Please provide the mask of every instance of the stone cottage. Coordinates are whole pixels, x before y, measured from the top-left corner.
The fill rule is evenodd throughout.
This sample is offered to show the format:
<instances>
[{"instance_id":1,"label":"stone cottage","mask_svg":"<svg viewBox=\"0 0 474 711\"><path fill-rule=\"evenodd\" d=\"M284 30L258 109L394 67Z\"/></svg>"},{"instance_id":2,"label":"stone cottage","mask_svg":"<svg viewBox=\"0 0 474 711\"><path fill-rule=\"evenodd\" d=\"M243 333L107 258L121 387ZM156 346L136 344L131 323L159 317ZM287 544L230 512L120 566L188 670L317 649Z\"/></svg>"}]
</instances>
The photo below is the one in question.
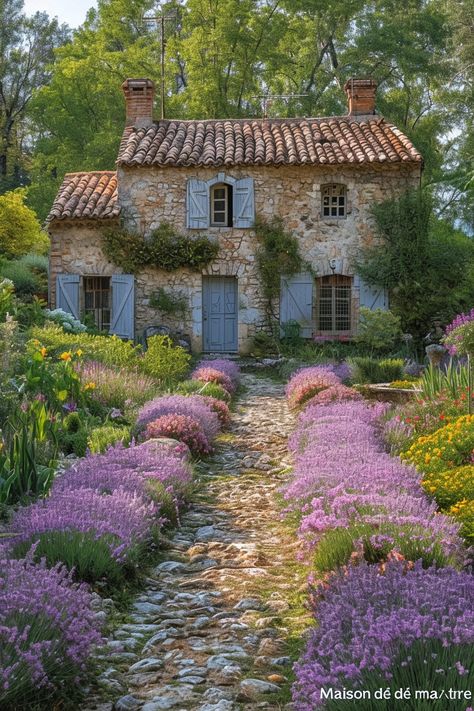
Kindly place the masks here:
<instances>
[{"instance_id":1,"label":"stone cottage","mask_svg":"<svg viewBox=\"0 0 474 711\"><path fill-rule=\"evenodd\" d=\"M281 216L286 229L298 237L302 256L309 266L306 273L281 278L280 303L275 306L281 324L298 321L303 337L324 336L350 339L357 327L359 307L387 308L386 295L369 289L354 272L353 259L361 245L373 240L372 205L420 184L422 157L403 133L375 112L376 82L356 78L345 83L349 114L330 118L182 120L153 120L154 85L148 79L128 79L123 84L127 117L115 170L66 174L47 220L51 239L50 306L62 308L81 318L88 313L100 328L127 338L137 338L146 326L164 324L189 335L195 352L247 352L255 333L265 325L265 305L255 259L258 245L254 229L255 220ZM102 246L104 228L122 228L146 238L164 221L183 236L205 235L219 244L218 256L200 273L184 267L171 272L149 266L134 274L125 274L105 256ZM180 316L161 313L151 306L157 288L186 304Z\"/></svg>"}]
</instances>

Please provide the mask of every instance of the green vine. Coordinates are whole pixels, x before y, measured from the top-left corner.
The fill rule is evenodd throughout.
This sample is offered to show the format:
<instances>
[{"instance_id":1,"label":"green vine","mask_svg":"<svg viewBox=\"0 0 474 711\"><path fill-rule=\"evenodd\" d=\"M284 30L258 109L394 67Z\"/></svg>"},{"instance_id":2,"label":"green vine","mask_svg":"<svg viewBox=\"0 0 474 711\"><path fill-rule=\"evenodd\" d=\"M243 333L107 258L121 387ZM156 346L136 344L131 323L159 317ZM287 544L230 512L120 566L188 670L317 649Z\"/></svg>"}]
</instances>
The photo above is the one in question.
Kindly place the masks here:
<instances>
[{"instance_id":1,"label":"green vine","mask_svg":"<svg viewBox=\"0 0 474 711\"><path fill-rule=\"evenodd\" d=\"M202 235L191 238L185 235L177 234L169 223L163 223L146 239L137 233L131 233L124 229L111 229L104 231L102 236L104 253L112 262L127 272L134 273L138 272L145 267L156 267L170 272L181 268L188 268L194 271L200 271L216 258L219 248L217 243Z\"/></svg>"},{"instance_id":2,"label":"green vine","mask_svg":"<svg viewBox=\"0 0 474 711\"><path fill-rule=\"evenodd\" d=\"M149 303L150 307L156 309L162 313L171 316L179 315L184 319L189 308L188 300L183 293L164 289L163 287L160 287L150 295Z\"/></svg>"},{"instance_id":3,"label":"green vine","mask_svg":"<svg viewBox=\"0 0 474 711\"><path fill-rule=\"evenodd\" d=\"M273 311L273 301L279 297L281 288L281 277L286 276L292 276L309 267L301 256L299 248L299 240L295 235L286 231L282 219L278 217L274 217L268 222L258 219L255 227L256 235L260 245L256 253L256 263L262 285L263 294L267 303L267 315L270 325L275 318Z\"/></svg>"}]
</instances>

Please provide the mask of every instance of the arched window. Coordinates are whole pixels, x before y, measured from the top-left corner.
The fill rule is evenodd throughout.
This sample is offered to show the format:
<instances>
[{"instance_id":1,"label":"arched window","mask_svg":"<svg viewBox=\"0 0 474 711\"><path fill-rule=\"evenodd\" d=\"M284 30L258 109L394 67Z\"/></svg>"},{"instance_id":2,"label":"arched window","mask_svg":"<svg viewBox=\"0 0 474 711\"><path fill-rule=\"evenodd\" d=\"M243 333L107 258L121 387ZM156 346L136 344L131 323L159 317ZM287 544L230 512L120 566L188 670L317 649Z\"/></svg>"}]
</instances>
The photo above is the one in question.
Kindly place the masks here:
<instances>
[{"instance_id":1,"label":"arched window","mask_svg":"<svg viewBox=\"0 0 474 711\"><path fill-rule=\"evenodd\" d=\"M317 328L320 333L330 333L337 334L350 332L352 324L351 314L352 310L352 277L341 275L329 275L317 279Z\"/></svg>"},{"instance_id":2,"label":"arched window","mask_svg":"<svg viewBox=\"0 0 474 711\"><path fill-rule=\"evenodd\" d=\"M347 214L347 193L346 186L342 184L328 184L321 187L322 201L321 213L323 218L345 218Z\"/></svg>"},{"instance_id":3,"label":"arched window","mask_svg":"<svg viewBox=\"0 0 474 711\"><path fill-rule=\"evenodd\" d=\"M218 183L210 187L210 214L211 218L210 222L211 226L223 227L224 226L233 226L232 218L233 212L232 205L233 191L232 186L226 183Z\"/></svg>"}]
</instances>

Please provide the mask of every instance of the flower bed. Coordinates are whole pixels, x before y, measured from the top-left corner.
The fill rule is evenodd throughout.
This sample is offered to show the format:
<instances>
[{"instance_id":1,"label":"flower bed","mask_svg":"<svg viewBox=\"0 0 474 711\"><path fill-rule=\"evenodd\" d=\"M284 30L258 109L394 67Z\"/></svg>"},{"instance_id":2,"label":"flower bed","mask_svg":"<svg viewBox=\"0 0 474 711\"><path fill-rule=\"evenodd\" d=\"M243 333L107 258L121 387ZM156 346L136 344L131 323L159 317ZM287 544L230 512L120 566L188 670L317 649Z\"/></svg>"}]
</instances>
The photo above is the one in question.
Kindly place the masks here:
<instances>
[{"instance_id":1,"label":"flower bed","mask_svg":"<svg viewBox=\"0 0 474 711\"><path fill-rule=\"evenodd\" d=\"M297 666L293 700L298 711L309 711L320 706L335 710L352 708L353 701L321 697L321 688L375 689L380 686L397 688L410 685L421 668L434 688L442 687L449 678L454 688L464 688L466 671L473 660L469 647L474 638L472 608L474 589L472 577L456 570L464 564L465 556L458 524L439 512L422 487L416 469L387 454L382 446L379 421L388 407L380 402L370 405L355 399L339 385L319 386L324 377L317 369L309 368L299 372L286 388L290 404L304 402L306 392L316 385L325 404L311 399L299 415L297 429L288 443L295 456L293 476L285 491L289 510L298 513L300 520L299 533L305 557L309 559L319 583L313 594L314 613L318 623ZM327 394L331 388L337 388L343 398L332 401ZM428 669L422 661L428 657L430 661ZM389 704L380 708L393 709Z\"/></svg>"}]
</instances>

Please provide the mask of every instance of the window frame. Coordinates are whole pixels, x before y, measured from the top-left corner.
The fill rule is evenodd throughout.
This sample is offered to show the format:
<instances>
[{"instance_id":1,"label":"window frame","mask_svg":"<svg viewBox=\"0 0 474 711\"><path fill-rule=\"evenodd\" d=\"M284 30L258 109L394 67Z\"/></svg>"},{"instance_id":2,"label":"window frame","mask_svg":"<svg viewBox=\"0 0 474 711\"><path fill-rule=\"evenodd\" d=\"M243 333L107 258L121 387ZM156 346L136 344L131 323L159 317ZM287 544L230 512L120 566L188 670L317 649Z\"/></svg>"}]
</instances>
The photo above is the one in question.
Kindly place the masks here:
<instances>
[{"instance_id":1,"label":"window frame","mask_svg":"<svg viewBox=\"0 0 474 711\"><path fill-rule=\"evenodd\" d=\"M220 228L233 226L233 204L232 185L225 182L219 182L210 186L209 193L210 208L209 221L211 227L216 227ZM215 201L224 201L224 210L215 210ZM215 218L216 213L224 214L224 221L216 221ZM224 197L216 197L215 194L219 190L224 190Z\"/></svg>"},{"instance_id":2,"label":"window frame","mask_svg":"<svg viewBox=\"0 0 474 711\"><path fill-rule=\"evenodd\" d=\"M342 220L347 218L348 207L347 194L347 185L340 183L328 183L321 186L321 217L325 220ZM337 214L325 214L325 209L330 213L335 209ZM333 206L333 200L337 201ZM325 201L327 198L327 203L325 206Z\"/></svg>"},{"instance_id":3,"label":"window frame","mask_svg":"<svg viewBox=\"0 0 474 711\"><path fill-rule=\"evenodd\" d=\"M316 278L316 315L317 333L321 335L343 335L348 336L352 334L353 328L353 277L340 274L332 274ZM331 293L329 297L322 295L322 288L331 287ZM338 288L346 289L346 297L338 296L337 291ZM322 313L322 307L329 304L329 311L326 313ZM341 328L344 319L347 322L348 328ZM341 311L341 305L346 304L345 313ZM327 328L327 322L331 320L331 329ZM321 325L322 319L325 324L324 329Z\"/></svg>"}]
</instances>

